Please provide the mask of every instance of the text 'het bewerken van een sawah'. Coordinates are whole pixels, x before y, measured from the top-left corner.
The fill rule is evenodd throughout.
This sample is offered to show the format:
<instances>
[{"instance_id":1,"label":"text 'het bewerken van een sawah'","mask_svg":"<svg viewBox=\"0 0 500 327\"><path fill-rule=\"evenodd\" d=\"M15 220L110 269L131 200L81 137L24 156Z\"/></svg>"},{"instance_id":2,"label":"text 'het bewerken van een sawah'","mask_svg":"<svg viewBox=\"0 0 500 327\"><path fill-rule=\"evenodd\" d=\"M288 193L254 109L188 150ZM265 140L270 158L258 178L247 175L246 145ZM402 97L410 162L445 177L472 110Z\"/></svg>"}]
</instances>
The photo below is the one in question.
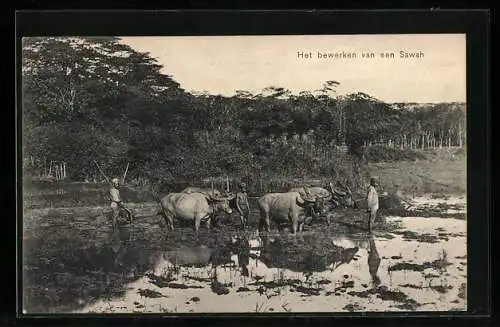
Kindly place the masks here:
<instances>
[{"instance_id":1,"label":"text 'het bewerken van een sawah'","mask_svg":"<svg viewBox=\"0 0 500 327\"><path fill-rule=\"evenodd\" d=\"M342 51L338 52L316 51L297 51L297 58L302 59L368 59L373 59L377 58L392 59L398 58L403 59L424 58L424 51L412 52L401 50L397 52L381 52L377 53L371 52L350 52Z\"/></svg>"}]
</instances>

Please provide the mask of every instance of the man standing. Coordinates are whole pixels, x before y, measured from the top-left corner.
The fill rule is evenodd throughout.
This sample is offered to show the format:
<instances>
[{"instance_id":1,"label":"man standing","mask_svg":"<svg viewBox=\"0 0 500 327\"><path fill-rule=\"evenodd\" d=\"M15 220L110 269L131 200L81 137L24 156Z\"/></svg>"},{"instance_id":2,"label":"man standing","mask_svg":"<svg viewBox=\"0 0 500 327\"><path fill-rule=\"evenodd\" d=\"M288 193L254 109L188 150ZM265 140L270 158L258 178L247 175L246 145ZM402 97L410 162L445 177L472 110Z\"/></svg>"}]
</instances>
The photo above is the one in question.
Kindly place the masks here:
<instances>
[{"instance_id":1,"label":"man standing","mask_svg":"<svg viewBox=\"0 0 500 327\"><path fill-rule=\"evenodd\" d=\"M376 188L378 185L378 180L376 177L372 177L370 181L370 185L368 188L367 197L366 195L367 207L367 211L369 215L368 228L368 230L371 234L372 230L372 226L376 218L376 215L379 208L379 203L378 194Z\"/></svg>"},{"instance_id":2,"label":"man standing","mask_svg":"<svg viewBox=\"0 0 500 327\"><path fill-rule=\"evenodd\" d=\"M117 230L118 219L119 215L121 206L122 208L122 203L120 195L119 186L119 182L118 178L113 178L111 181L111 186L109 192L108 197L111 203L110 204L112 211L113 228L116 232Z\"/></svg>"},{"instance_id":3,"label":"man standing","mask_svg":"<svg viewBox=\"0 0 500 327\"><path fill-rule=\"evenodd\" d=\"M247 191L245 183L240 183L239 187L240 189L238 193L237 191L236 198L236 208L237 210L240 215L241 225L242 223L242 228L246 228L247 223L248 221L249 211L249 207Z\"/></svg>"}]
</instances>

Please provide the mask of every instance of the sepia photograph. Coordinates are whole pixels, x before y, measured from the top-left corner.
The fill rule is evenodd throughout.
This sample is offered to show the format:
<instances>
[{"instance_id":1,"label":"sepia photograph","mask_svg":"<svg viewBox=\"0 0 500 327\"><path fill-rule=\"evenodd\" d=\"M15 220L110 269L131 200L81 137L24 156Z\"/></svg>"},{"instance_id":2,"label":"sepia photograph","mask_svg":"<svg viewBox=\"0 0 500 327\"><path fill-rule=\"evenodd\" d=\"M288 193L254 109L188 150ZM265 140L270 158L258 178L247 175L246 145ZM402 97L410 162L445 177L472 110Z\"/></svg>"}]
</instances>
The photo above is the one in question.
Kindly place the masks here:
<instances>
[{"instance_id":1,"label":"sepia photograph","mask_svg":"<svg viewBox=\"0 0 500 327\"><path fill-rule=\"evenodd\" d=\"M21 311L26 314L63 314L302 313L467 311L467 149L466 34L354 34L332 35L23 37L21 48L21 77L22 213Z\"/></svg>"}]
</instances>

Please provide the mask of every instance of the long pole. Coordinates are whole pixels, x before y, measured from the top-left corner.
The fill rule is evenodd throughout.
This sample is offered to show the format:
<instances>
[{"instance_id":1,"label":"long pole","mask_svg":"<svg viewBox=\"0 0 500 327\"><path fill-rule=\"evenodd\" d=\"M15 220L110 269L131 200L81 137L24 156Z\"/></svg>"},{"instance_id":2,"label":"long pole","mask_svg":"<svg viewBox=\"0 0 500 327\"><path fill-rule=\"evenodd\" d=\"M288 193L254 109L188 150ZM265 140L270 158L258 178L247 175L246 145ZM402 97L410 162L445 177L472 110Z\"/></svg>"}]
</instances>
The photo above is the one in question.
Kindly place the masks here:
<instances>
[{"instance_id":1,"label":"long pole","mask_svg":"<svg viewBox=\"0 0 500 327\"><path fill-rule=\"evenodd\" d=\"M122 180L123 185L125 183L125 179L129 168L129 162L127 162L126 170L125 170Z\"/></svg>"},{"instance_id":2,"label":"long pole","mask_svg":"<svg viewBox=\"0 0 500 327\"><path fill-rule=\"evenodd\" d=\"M102 175L109 184L110 182L110 180L109 179L103 171L97 162L94 159L94 162Z\"/></svg>"}]
</instances>

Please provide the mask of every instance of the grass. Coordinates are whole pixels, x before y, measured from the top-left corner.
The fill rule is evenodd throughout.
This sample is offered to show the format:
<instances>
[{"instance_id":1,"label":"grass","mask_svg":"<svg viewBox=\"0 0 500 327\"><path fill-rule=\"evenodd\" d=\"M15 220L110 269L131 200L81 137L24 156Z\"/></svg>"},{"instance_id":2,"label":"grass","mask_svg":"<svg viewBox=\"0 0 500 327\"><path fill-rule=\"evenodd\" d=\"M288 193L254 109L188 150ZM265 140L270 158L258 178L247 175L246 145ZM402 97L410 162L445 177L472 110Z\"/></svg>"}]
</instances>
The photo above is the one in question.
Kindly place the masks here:
<instances>
[{"instance_id":1,"label":"grass","mask_svg":"<svg viewBox=\"0 0 500 327\"><path fill-rule=\"evenodd\" d=\"M266 311L266 307L264 302L260 302L260 304L258 299L256 303L255 302L255 307L254 312L260 313L258 312L264 312Z\"/></svg>"},{"instance_id":2,"label":"grass","mask_svg":"<svg viewBox=\"0 0 500 327\"><path fill-rule=\"evenodd\" d=\"M374 175L379 177L382 188L393 188L397 183L403 193L419 195L426 194L458 194L462 195L466 193L466 159L465 155L457 155L454 160L447 156L448 150L446 149L430 151L424 151L427 158L426 160L392 162L386 163L372 163L367 166L364 171L365 176Z\"/></svg>"}]
</instances>

